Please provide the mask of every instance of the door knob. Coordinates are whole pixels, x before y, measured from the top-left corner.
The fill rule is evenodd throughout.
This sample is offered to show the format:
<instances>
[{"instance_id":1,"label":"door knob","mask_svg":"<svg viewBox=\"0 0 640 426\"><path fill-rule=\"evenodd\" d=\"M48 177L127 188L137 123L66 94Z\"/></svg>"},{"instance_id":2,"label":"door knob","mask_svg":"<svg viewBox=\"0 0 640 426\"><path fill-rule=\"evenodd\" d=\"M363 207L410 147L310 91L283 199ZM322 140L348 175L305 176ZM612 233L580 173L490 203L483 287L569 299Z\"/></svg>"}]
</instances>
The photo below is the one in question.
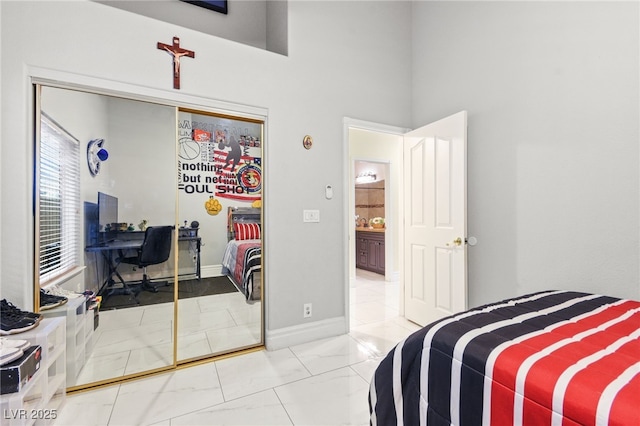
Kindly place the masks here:
<instances>
[{"instance_id":1,"label":"door knob","mask_svg":"<svg viewBox=\"0 0 640 426\"><path fill-rule=\"evenodd\" d=\"M461 246L462 244L462 239L459 237L458 236L451 244L452 244L456 246ZM450 246L450 242L445 245Z\"/></svg>"}]
</instances>

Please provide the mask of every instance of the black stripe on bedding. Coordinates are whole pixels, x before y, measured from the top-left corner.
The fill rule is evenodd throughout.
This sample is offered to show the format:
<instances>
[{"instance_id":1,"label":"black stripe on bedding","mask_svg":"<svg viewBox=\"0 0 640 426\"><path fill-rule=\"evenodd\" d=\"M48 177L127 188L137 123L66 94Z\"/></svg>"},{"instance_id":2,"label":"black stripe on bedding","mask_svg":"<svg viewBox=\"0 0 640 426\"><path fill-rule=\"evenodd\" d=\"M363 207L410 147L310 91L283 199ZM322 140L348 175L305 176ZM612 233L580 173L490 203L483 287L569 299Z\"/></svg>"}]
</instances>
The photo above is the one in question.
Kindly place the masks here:
<instances>
[{"instance_id":1,"label":"black stripe on bedding","mask_svg":"<svg viewBox=\"0 0 640 426\"><path fill-rule=\"evenodd\" d=\"M244 255L244 260L243 265L244 269L242 272L242 284L245 296L248 299L252 297L253 288L253 272L259 271L261 268L261 247L258 246L247 249Z\"/></svg>"},{"instance_id":2,"label":"black stripe on bedding","mask_svg":"<svg viewBox=\"0 0 640 426\"><path fill-rule=\"evenodd\" d=\"M482 418L485 364L489 355L494 348L502 343L591 311L597 307L619 300L611 297L596 296L578 292L540 292L483 306L433 323L409 336L402 344L399 385L401 389L396 389L395 402L392 383L394 379L394 349L385 357L374 374L375 407L369 407L376 412L370 423L380 425L396 425L400 417L404 425L416 425L425 424L425 415L427 425L451 425L451 392L459 394L460 407L458 420L460 425L481 425ZM470 339L462 352L463 367L460 372L460 389L451 389L453 351L462 338ZM428 368L428 406L424 400L421 415L421 373L423 368ZM423 354L424 339L431 330L433 334L428 354ZM482 331L476 336L465 334L486 326L492 332ZM396 413L398 398L402 404L402 413ZM542 314L537 312L545 309L553 311ZM420 364L428 358L428 367ZM565 307L554 308L565 302ZM516 322L510 322L514 317Z\"/></svg>"}]
</instances>

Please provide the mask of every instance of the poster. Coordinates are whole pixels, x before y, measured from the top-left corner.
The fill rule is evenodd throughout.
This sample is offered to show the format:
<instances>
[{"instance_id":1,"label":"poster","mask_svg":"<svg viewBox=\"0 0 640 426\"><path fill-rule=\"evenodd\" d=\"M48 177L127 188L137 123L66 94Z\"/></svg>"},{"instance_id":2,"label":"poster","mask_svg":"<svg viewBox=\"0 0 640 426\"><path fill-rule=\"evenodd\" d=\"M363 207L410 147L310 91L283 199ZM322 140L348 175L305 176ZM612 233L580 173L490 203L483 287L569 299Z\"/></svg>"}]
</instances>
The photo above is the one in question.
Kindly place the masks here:
<instances>
[{"instance_id":1,"label":"poster","mask_svg":"<svg viewBox=\"0 0 640 426\"><path fill-rule=\"evenodd\" d=\"M200 197L209 196L207 210L214 210L222 204L220 199L251 203L262 199L262 168L263 122L255 120L190 112L180 110L178 118L178 187L180 192L187 196L191 195Z\"/></svg>"}]
</instances>

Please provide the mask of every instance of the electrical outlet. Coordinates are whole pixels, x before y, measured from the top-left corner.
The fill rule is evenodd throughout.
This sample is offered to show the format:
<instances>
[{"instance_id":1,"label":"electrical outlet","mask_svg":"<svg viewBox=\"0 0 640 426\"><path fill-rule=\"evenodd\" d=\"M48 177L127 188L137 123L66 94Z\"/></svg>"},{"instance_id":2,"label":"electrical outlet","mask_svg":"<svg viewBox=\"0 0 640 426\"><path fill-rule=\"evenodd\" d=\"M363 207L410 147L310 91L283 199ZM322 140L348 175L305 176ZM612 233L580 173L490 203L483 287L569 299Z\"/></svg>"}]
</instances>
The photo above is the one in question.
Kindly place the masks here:
<instances>
[{"instance_id":1,"label":"electrical outlet","mask_svg":"<svg viewBox=\"0 0 640 426\"><path fill-rule=\"evenodd\" d=\"M304 318L308 318L312 316L312 305L311 303L307 303L303 305L303 316Z\"/></svg>"}]
</instances>

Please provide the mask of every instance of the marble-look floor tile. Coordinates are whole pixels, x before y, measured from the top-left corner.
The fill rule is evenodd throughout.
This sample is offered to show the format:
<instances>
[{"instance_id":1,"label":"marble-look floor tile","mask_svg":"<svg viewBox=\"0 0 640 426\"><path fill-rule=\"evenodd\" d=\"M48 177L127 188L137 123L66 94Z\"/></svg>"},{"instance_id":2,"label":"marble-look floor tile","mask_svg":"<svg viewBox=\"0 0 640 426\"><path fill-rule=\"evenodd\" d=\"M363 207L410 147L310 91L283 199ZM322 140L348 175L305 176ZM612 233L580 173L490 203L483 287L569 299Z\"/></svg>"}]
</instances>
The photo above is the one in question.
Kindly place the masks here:
<instances>
[{"instance_id":1,"label":"marble-look floor tile","mask_svg":"<svg viewBox=\"0 0 640 426\"><path fill-rule=\"evenodd\" d=\"M109 424L114 425L140 425L154 423L196 411L220 403L224 401L214 363L209 363L141 379L120 385L120 389Z\"/></svg>"},{"instance_id":2,"label":"marble-look floor tile","mask_svg":"<svg viewBox=\"0 0 640 426\"><path fill-rule=\"evenodd\" d=\"M262 314L261 303L255 303L251 305L248 304L241 307L229 308L229 312L233 318L237 325L252 323L257 323L261 322Z\"/></svg>"},{"instance_id":3,"label":"marble-look floor tile","mask_svg":"<svg viewBox=\"0 0 640 426\"><path fill-rule=\"evenodd\" d=\"M167 321L167 319L173 319L174 309L174 303L163 303L147 306L145 307L141 322L141 325L144 325L159 322Z\"/></svg>"},{"instance_id":4,"label":"marble-look floor tile","mask_svg":"<svg viewBox=\"0 0 640 426\"><path fill-rule=\"evenodd\" d=\"M233 293L228 293L212 296L198 298L198 303L200 307L200 312L204 312L216 310L238 308L248 305L245 298L240 292L235 292Z\"/></svg>"},{"instance_id":5,"label":"marble-look floor tile","mask_svg":"<svg viewBox=\"0 0 640 426\"><path fill-rule=\"evenodd\" d=\"M384 302L378 301L370 301L372 302L359 303L351 306L355 307L353 315L358 320L368 323L390 319L398 316L398 309L391 308L385 305Z\"/></svg>"},{"instance_id":6,"label":"marble-look floor tile","mask_svg":"<svg viewBox=\"0 0 640 426\"><path fill-rule=\"evenodd\" d=\"M261 341L260 323L247 324L215 330L206 331L206 336L212 353L220 353L227 352L234 349L258 345Z\"/></svg>"},{"instance_id":7,"label":"marble-look floor tile","mask_svg":"<svg viewBox=\"0 0 640 426\"><path fill-rule=\"evenodd\" d=\"M273 389L263 391L214 406L192 413L177 417L171 418L171 426L204 425L214 425L218 426L229 425L236 425L240 426L253 425L268 426L266 425L283 426L292 424L285 410Z\"/></svg>"},{"instance_id":8,"label":"marble-look floor tile","mask_svg":"<svg viewBox=\"0 0 640 426\"><path fill-rule=\"evenodd\" d=\"M173 334L173 324L171 320L149 324L106 331L102 332L94 345L93 353L98 354L102 354L118 352L125 350L137 349L160 344L172 342Z\"/></svg>"},{"instance_id":9,"label":"marble-look floor tile","mask_svg":"<svg viewBox=\"0 0 640 426\"><path fill-rule=\"evenodd\" d=\"M178 310L179 314L185 312L200 312L199 297L191 297L193 298L181 299L178 302Z\"/></svg>"},{"instance_id":10,"label":"marble-look floor tile","mask_svg":"<svg viewBox=\"0 0 640 426\"><path fill-rule=\"evenodd\" d=\"M397 324L393 320L389 320L352 327L349 334L366 347L376 355L381 356L386 355L390 350L394 348L396 344L411 334L410 330Z\"/></svg>"},{"instance_id":11,"label":"marble-look floor tile","mask_svg":"<svg viewBox=\"0 0 640 426\"><path fill-rule=\"evenodd\" d=\"M237 325L227 308L223 310L209 311L199 313L180 312L178 315L178 335L183 336L191 334L198 333L209 330L229 327Z\"/></svg>"},{"instance_id":12,"label":"marble-look floor tile","mask_svg":"<svg viewBox=\"0 0 640 426\"><path fill-rule=\"evenodd\" d=\"M195 334L180 336L178 340L178 360L185 360L204 356L213 353L207 338L206 332L201 332Z\"/></svg>"},{"instance_id":13,"label":"marble-look floor tile","mask_svg":"<svg viewBox=\"0 0 640 426\"><path fill-rule=\"evenodd\" d=\"M295 425L369 425L368 394L369 384L353 370L347 367L314 376L275 388L276 393L286 410Z\"/></svg>"},{"instance_id":14,"label":"marble-look floor tile","mask_svg":"<svg viewBox=\"0 0 640 426\"><path fill-rule=\"evenodd\" d=\"M53 426L104 426L108 425L111 414L118 395L119 387L118 385L70 395L67 395L65 402L61 409L57 413L57 417L53 422Z\"/></svg>"},{"instance_id":15,"label":"marble-look floor tile","mask_svg":"<svg viewBox=\"0 0 640 426\"><path fill-rule=\"evenodd\" d=\"M223 391L225 400L230 400L310 376L308 371L292 352L289 348L272 351L264 350L222 360L215 362Z\"/></svg>"},{"instance_id":16,"label":"marble-look floor tile","mask_svg":"<svg viewBox=\"0 0 640 426\"><path fill-rule=\"evenodd\" d=\"M95 331L110 330L117 330L131 326L136 326L141 324L142 319L144 312L144 307L132 307L130 308L113 310L99 311L99 328Z\"/></svg>"},{"instance_id":17,"label":"marble-look floor tile","mask_svg":"<svg viewBox=\"0 0 640 426\"><path fill-rule=\"evenodd\" d=\"M96 354L92 354L85 363L77 377L76 384L83 384L96 382L122 376L125 374L127 364L130 354L130 350L101 355ZM67 386L73 386L74 384L67 383Z\"/></svg>"},{"instance_id":18,"label":"marble-look floor tile","mask_svg":"<svg viewBox=\"0 0 640 426\"><path fill-rule=\"evenodd\" d=\"M373 289L372 286L361 286L359 287L354 287L350 288L350 304L353 305L359 303L363 303L381 300L381 293Z\"/></svg>"},{"instance_id":19,"label":"marble-look floor tile","mask_svg":"<svg viewBox=\"0 0 640 426\"><path fill-rule=\"evenodd\" d=\"M351 332L345 335L295 346L277 351L259 351L75 395L69 395L56 425L74 424L103 425L149 425L164 426L218 424L267 425L309 425L368 424L368 389L371 378L380 361L400 341L421 327L398 316L399 288L397 283L385 282L383 276L358 270L356 279L351 282L349 307ZM100 312L100 325L94 334L95 348L80 375L88 383L134 371L144 365L148 368L166 360L163 351L153 347L150 354L143 354L139 344L126 343L126 339L157 341L160 336L165 348L171 347L173 334L169 329L154 332L156 322L166 321L166 307L150 306ZM179 359L192 359L247 342L259 341L261 329L254 320L259 318L260 303L248 304L241 293L235 292L220 295L183 299L178 302L180 332L178 354Z\"/></svg>"},{"instance_id":20,"label":"marble-look floor tile","mask_svg":"<svg viewBox=\"0 0 640 426\"><path fill-rule=\"evenodd\" d=\"M353 364L350 367L355 371L365 380L370 383L376 368L377 368L384 357L376 357L364 361L359 363Z\"/></svg>"},{"instance_id":21,"label":"marble-look floor tile","mask_svg":"<svg viewBox=\"0 0 640 426\"><path fill-rule=\"evenodd\" d=\"M173 344L170 343L131 350L125 373L126 374L133 374L153 369L165 367L169 366L173 364Z\"/></svg>"},{"instance_id":22,"label":"marble-look floor tile","mask_svg":"<svg viewBox=\"0 0 640 426\"><path fill-rule=\"evenodd\" d=\"M294 346L290 348L310 372L315 375L364 361L374 356L369 350L359 343L349 335L342 335L334 337L311 342Z\"/></svg>"}]
</instances>

